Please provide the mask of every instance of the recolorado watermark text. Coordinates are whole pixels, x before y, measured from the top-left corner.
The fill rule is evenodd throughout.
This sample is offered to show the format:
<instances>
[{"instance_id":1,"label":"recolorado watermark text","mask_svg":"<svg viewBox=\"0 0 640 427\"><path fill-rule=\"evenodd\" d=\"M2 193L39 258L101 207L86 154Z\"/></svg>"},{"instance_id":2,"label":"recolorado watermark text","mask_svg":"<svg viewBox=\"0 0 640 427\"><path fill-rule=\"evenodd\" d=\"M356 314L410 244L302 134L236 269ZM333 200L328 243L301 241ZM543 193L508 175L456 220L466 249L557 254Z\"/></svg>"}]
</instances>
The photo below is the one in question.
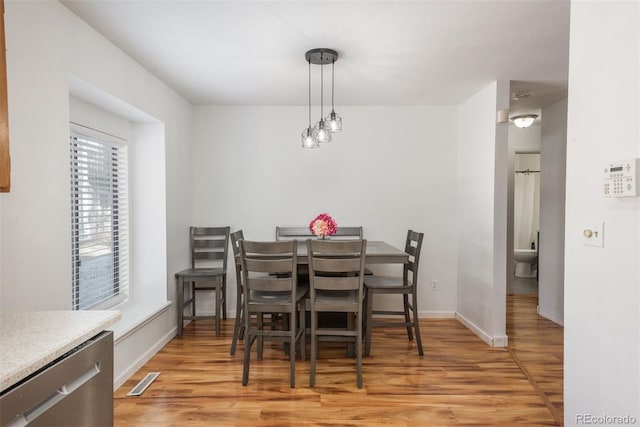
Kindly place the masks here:
<instances>
[{"instance_id":1,"label":"recolorado watermark text","mask_svg":"<svg viewBox=\"0 0 640 427\"><path fill-rule=\"evenodd\" d=\"M584 414L576 414L575 420L577 424L588 425L634 425L638 423L638 419L630 414L624 415L600 415L588 414Z\"/></svg>"}]
</instances>

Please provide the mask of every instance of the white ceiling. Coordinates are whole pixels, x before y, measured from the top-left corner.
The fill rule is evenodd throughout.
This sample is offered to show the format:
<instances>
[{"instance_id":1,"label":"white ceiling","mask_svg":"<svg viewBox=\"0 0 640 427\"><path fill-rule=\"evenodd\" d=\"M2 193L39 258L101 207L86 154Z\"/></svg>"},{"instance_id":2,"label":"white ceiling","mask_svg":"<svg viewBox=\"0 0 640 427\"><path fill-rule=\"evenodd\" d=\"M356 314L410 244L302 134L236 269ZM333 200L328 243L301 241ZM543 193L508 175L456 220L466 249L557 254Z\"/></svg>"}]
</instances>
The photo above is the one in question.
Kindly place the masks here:
<instances>
[{"instance_id":1,"label":"white ceiling","mask_svg":"<svg viewBox=\"0 0 640 427\"><path fill-rule=\"evenodd\" d=\"M230 1L146 0L142 1L92 0L60 0L63 4L149 70L194 104L238 105L307 105L308 66L303 55L309 49L323 47L337 50L340 56L336 64L336 105L441 105L458 104L494 80L517 80L526 90L543 88L547 93L540 102L551 102L559 97L547 94L566 90L569 38L569 0L455 1ZM314 105L318 101L319 67L314 65L312 69ZM330 77L330 66L325 66L325 77Z\"/></svg>"}]
</instances>

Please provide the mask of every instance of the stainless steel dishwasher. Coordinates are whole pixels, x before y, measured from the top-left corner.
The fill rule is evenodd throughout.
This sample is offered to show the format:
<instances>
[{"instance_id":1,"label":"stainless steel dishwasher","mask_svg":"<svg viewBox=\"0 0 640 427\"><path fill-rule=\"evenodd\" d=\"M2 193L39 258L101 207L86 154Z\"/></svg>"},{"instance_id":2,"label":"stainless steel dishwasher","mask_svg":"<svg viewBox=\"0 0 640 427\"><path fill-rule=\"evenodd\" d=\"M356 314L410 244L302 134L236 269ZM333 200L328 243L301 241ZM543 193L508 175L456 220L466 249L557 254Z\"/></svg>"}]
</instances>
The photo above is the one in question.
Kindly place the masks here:
<instances>
[{"instance_id":1,"label":"stainless steel dishwasher","mask_svg":"<svg viewBox=\"0 0 640 427\"><path fill-rule=\"evenodd\" d=\"M97 335L3 392L0 396L0 426L45 426L49 427L60 426L68 427L79 426L113 426L113 333L107 330Z\"/></svg>"}]
</instances>

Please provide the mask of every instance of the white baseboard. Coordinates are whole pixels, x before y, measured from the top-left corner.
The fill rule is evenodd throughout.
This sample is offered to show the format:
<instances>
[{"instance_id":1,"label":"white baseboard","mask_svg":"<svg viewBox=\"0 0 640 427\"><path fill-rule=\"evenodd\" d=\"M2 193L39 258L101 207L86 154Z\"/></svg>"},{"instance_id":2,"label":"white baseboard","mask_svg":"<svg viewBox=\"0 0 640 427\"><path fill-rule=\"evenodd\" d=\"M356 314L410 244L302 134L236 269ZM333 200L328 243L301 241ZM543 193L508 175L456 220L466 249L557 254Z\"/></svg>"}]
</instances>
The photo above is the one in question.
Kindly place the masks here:
<instances>
[{"instance_id":1,"label":"white baseboard","mask_svg":"<svg viewBox=\"0 0 640 427\"><path fill-rule=\"evenodd\" d=\"M483 330L471 321L459 313L456 312L454 317L490 346L493 347L506 347L508 344L508 338L506 335L500 336L492 336Z\"/></svg>"},{"instance_id":2,"label":"white baseboard","mask_svg":"<svg viewBox=\"0 0 640 427\"><path fill-rule=\"evenodd\" d=\"M173 328L151 347L146 351L114 379L114 391L118 389L146 363L170 341L176 336L177 331L177 327Z\"/></svg>"},{"instance_id":3,"label":"white baseboard","mask_svg":"<svg viewBox=\"0 0 640 427\"><path fill-rule=\"evenodd\" d=\"M426 311L422 312L422 310L419 314L420 318L431 318L435 319L439 318L446 319L451 319L456 318L456 314L455 311Z\"/></svg>"},{"instance_id":4,"label":"white baseboard","mask_svg":"<svg viewBox=\"0 0 640 427\"><path fill-rule=\"evenodd\" d=\"M561 326L564 326L564 322L563 319L559 318L554 315L547 313L542 309L538 306L538 314L543 317Z\"/></svg>"}]
</instances>

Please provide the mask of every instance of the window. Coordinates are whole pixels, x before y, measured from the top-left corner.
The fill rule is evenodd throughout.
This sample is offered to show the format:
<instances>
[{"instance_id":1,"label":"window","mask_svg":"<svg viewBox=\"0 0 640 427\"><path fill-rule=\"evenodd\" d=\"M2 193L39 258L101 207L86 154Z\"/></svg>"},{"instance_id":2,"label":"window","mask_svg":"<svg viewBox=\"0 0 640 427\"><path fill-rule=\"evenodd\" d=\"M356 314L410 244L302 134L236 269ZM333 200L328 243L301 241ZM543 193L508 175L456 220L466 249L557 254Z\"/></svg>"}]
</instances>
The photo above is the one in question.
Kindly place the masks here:
<instances>
[{"instance_id":1,"label":"window","mask_svg":"<svg viewBox=\"0 0 640 427\"><path fill-rule=\"evenodd\" d=\"M129 277L128 260L128 167L127 163L128 149L125 141L109 135L74 126L70 138L70 173L71 193L72 305L74 310L97 308L105 308L116 304L127 298Z\"/></svg>"}]
</instances>

